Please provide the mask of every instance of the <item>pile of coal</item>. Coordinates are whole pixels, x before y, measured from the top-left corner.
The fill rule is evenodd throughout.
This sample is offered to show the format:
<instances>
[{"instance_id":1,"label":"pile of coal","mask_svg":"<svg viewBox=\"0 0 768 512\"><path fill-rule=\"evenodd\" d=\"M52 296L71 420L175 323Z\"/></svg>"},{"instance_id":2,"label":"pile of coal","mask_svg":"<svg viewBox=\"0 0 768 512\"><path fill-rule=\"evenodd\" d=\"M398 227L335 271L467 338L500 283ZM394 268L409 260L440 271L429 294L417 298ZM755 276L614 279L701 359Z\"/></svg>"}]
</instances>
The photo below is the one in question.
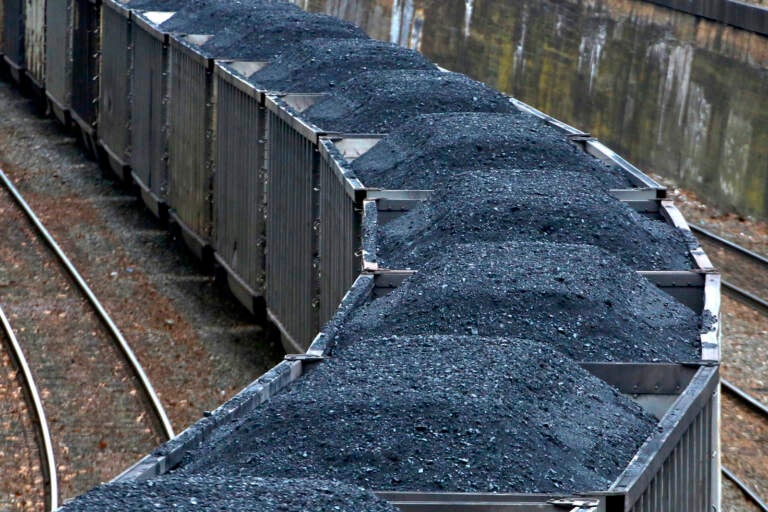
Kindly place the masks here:
<instances>
[{"instance_id":1,"label":"pile of coal","mask_svg":"<svg viewBox=\"0 0 768 512\"><path fill-rule=\"evenodd\" d=\"M516 111L509 99L497 91L462 74L432 70L388 70L363 73L331 90L330 94L302 113L302 117L327 131L351 133L386 133L414 117L422 114L448 112L511 112Z\"/></svg>"},{"instance_id":2,"label":"pile of coal","mask_svg":"<svg viewBox=\"0 0 768 512\"><path fill-rule=\"evenodd\" d=\"M445 179L460 170L473 169L478 170L512 168L548 171L565 170L589 174L597 179L604 189L634 187L623 171L617 167L608 165L586 153L567 138L566 134L533 116L521 113L509 114L477 113L447 113L418 116L394 130L369 151L354 161L351 167L364 186L393 189L435 189Z\"/></svg>"},{"instance_id":3,"label":"pile of coal","mask_svg":"<svg viewBox=\"0 0 768 512\"><path fill-rule=\"evenodd\" d=\"M533 241L595 245L618 257L628 266L637 270L689 270L695 266L689 251L698 244L690 233L638 213L630 207L601 190L600 184L594 177L574 172L544 172L533 170L505 170L484 173L466 171L447 178L429 199L413 210L386 224L379 226L377 256L380 267L400 269L410 268L423 270L429 260L441 254L447 246L464 243L482 242Z\"/></svg>"},{"instance_id":4,"label":"pile of coal","mask_svg":"<svg viewBox=\"0 0 768 512\"><path fill-rule=\"evenodd\" d=\"M168 510L197 512L204 511L281 512L290 511L324 512L328 511L351 512L369 511L374 512L397 512L396 508L364 489L338 482L311 479L248 478L195 475L182 478L167 476L153 480L140 482L104 484L77 498L60 509L63 512L97 511L104 512L134 512Z\"/></svg>"},{"instance_id":5,"label":"pile of coal","mask_svg":"<svg viewBox=\"0 0 768 512\"><path fill-rule=\"evenodd\" d=\"M325 92L366 71L402 69L419 70L437 70L436 66L416 51L407 49L394 44L368 39L314 39L292 46L272 61L263 69L251 76L251 81L269 90L312 93Z\"/></svg>"},{"instance_id":6,"label":"pile of coal","mask_svg":"<svg viewBox=\"0 0 768 512\"><path fill-rule=\"evenodd\" d=\"M197 0L189 1L170 18L159 26L164 32L184 34L214 35L226 30L238 30L245 31L252 30L254 24L258 18L259 11L263 9L280 9L286 14L303 12L299 7L285 1L273 0ZM163 11L170 11L170 8L164 8Z\"/></svg>"},{"instance_id":7,"label":"pile of coal","mask_svg":"<svg viewBox=\"0 0 768 512\"><path fill-rule=\"evenodd\" d=\"M286 10L274 7L268 8L261 8L254 13L251 20L252 25L246 29L238 30L236 26L227 27L200 47L200 53L221 58L256 61L270 61L293 46L305 40L322 39L352 39L367 40L368 36L359 28L353 24L328 15L307 13L303 11Z\"/></svg>"},{"instance_id":8,"label":"pile of coal","mask_svg":"<svg viewBox=\"0 0 768 512\"><path fill-rule=\"evenodd\" d=\"M571 492L587 489L608 489L653 430L656 421L641 408L561 354L540 344L514 339L444 336L395 336L364 339L340 351L245 418L198 449L188 453L179 471L186 475L268 476L290 478L313 477L345 481L374 490L481 492Z\"/></svg>"},{"instance_id":9,"label":"pile of coal","mask_svg":"<svg viewBox=\"0 0 768 512\"><path fill-rule=\"evenodd\" d=\"M666 293L613 256L594 246L535 242L504 242L447 246L443 254L429 261L424 272L418 272L394 291L358 310L344 328L344 339L356 340L385 332L396 334L478 334L484 336L521 336L550 345L578 361L604 361L643 362L666 361L683 362L700 360L700 316Z\"/></svg>"}]
</instances>

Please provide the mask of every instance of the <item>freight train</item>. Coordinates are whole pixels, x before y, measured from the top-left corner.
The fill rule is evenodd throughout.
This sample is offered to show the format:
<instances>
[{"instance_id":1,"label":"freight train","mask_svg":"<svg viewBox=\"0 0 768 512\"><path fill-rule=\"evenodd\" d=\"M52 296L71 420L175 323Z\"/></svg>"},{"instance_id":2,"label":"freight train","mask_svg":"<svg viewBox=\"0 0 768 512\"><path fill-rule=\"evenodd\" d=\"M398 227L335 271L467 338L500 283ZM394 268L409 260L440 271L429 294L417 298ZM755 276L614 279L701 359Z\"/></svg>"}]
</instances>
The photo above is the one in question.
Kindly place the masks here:
<instances>
[{"instance_id":1,"label":"freight train","mask_svg":"<svg viewBox=\"0 0 768 512\"><path fill-rule=\"evenodd\" d=\"M64 506L64 510L222 507L241 510L447 510L712 511L720 508L719 419L719 277L662 187L593 137L467 77L441 68L413 51L369 38L352 24L274 0L2 0L2 53L12 77L65 126L76 131L85 150L138 192L152 212L179 232L191 250L223 278L243 306L276 326L289 356L267 374L115 479Z\"/></svg>"}]
</instances>

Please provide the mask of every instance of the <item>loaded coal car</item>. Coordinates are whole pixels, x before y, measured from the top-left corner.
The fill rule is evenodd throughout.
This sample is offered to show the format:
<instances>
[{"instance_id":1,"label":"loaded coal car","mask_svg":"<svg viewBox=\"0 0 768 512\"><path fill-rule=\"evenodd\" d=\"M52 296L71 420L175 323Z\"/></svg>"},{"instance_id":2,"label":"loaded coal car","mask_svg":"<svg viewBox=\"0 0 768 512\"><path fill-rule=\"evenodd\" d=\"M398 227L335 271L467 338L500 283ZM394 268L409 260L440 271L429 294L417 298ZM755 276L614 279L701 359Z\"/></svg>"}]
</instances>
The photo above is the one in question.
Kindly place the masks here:
<instances>
[{"instance_id":1,"label":"loaded coal car","mask_svg":"<svg viewBox=\"0 0 768 512\"><path fill-rule=\"evenodd\" d=\"M171 471L167 479L279 476L287 479L314 476L337 479L372 489L404 510L461 510L473 503L491 503L509 510L625 510L708 510L718 503L717 424L717 366L701 362L697 323L692 314L603 251L591 247L542 244L526 259L526 244L457 246L389 294L384 276L364 275L355 283L338 314L304 356L292 356L212 414L118 478L118 482L141 480ZM521 330L499 311L516 299L524 303L525 272L536 274L528 288L537 293L535 314L548 318L562 341L553 344L548 329L538 341L522 340L506 334ZM585 292L585 282L609 276L634 283L631 298L607 314L602 291ZM610 330L611 316L618 319L627 314L631 316L629 339L611 341L622 329ZM519 272L506 278L499 270L500 264L521 260ZM474 301L476 314L455 305L466 297L465 305ZM565 301L582 311L580 316L559 305ZM602 312L607 318L596 321L591 315ZM583 256L570 261L569 252Z\"/></svg>"},{"instance_id":2,"label":"loaded coal car","mask_svg":"<svg viewBox=\"0 0 768 512\"><path fill-rule=\"evenodd\" d=\"M426 232L419 236L434 238L428 245L439 247L438 236L489 240L511 238L596 244L620 255L638 271L711 270L711 264L697 245L681 215L671 203L656 197L663 191L636 170L594 158L570 141L563 130L516 109L505 113L451 112L423 115L399 124L386 136L362 135L330 135L320 139L318 229L321 276L319 298L322 321L327 320L361 269L414 268L427 242L414 238L420 228ZM333 118L332 111L349 111L365 125L371 105L353 96L328 96L297 115L303 120ZM377 217L375 230L387 246L399 244L414 249L398 261L387 261L387 247L365 247L363 241L377 234L360 232L366 215ZM391 221L413 209L420 209L390 225ZM432 213L431 208L440 209L441 214Z\"/></svg>"},{"instance_id":3,"label":"loaded coal car","mask_svg":"<svg viewBox=\"0 0 768 512\"><path fill-rule=\"evenodd\" d=\"M214 59L257 60L268 60L287 48L303 40L318 37L332 37L344 41L369 41L363 32L355 26L326 15L309 14L295 7L280 3L266 3L255 8L250 19L240 19L241 26L231 22L219 33L216 27L195 27L202 34L171 37L169 49L170 61L169 136L169 202L174 220L180 227L191 248L202 257L213 249L214 146L213 130L217 102L213 80ZM239 36L234 43L232 32Z\"/></svg>"},{"instance_id":4,"label":"loaded coal car","mask_svg":"<svg viewBox=\"0 0 768 512\"><path fill-rule=\"evenodd\" d=\"M416 52L378 41L324 39L308 41L292 48L249 77L248 83L258 84L256 91L278 90L289 92L279 97L264 96L266 113L265 128L267 144L265 163L267 186L265 214L267 219L265 234L265 295L269 317L280 328L285 346L295 351L308 344L320 327L319 304L316 299L317 281L317 230L315 225L318 203L317 144L320 133L313 128L295 122L290 109L334 88L339 83L367 67L384 70L436 70L435 66ZM219 154L226 155L229 148L220 148ZM243 150L231 149L234 154L240 154Z\"/></svg>"},{"instance_id":5,"label":"loaded coal car","mask_svg":"<svg viewBox=\"0 0 768 512\"><path fill-rule=\"evenodd\" d=\"M125 175L129 166L132 179L139 185L145 204L159 217L165 218L167 211L167 201L169 182L168 172L170 99L172 87L170 49L171 34L179 31L183 34L195 35L211 24L209 11L217 6L221 11L217 25L219 30L229 20L240 18L251 19L262 5L275 5L282 9L288 9L287 4L256 1L243 3L237 2L206 1L171 4L161 10L132 10L129 15L131 22L130 39L133 56L122 56L119 47L110 53L110 58L115 61L118 71L124 68L130 77L129 84L130 89L127 119L119 116L110 125L111 141L106 141L106 152L112 156L110 160L114 170L121 175ZM131 58L136 62L142 62L142 66L131 66ZM199 109L206 109L206 104L204 99ZM205 96L207 91L203 89L198 94ZM126 157L130 147L130 158ZM122 64L121 59L128 63Z\"/></svg>"},{"instance_id":6,"label":"loaded coal car","mask_svg":"<svg viewBox=\"0 0 768 512\"><path fill-rule=\"evenodd\" d=\"M268 59L294 42L311 37L366 38L365 34L356 27L328 16L308 14L289 4L263 1L225 6L214 4L202 9L186 9L163 16L164 21L156 30L140 23L143 29L159 36L158 30L167 31L166 86L167 160L157 164L157 156L153 159L158 168L147 173L141 170L141 156L133 163L134 173L145 192L145 198L155 212L166 200L172 207L172 217L180 227L189 245L201 257L211 249L212 224L213 128L216 102L211 74L214 58ZM252 44L232 44L233 30L241 38L245 33L253 39ZM133 110L140 117L146 111L137 105ZM134 133L144 120L136 119ZM171 38L168 32L182 31ZM150 184L160 182L159 188Z\"/></svg>"},{"instance_id":7,"label":"loaded coal car","mask_svg":"<svg viewBox=\"0 0 768 512\"><path fill-rule=\"evenodd\" d=\"M131 134L131 123L132 73L134 66L133 32L134 28L133 11L150 12L177 10L189 4L189 0L133 0L129 1L103 0L101 8L102 31L107 37L102 41L99 97L98 104L98 141L102 161L108 164L114 173L122 180L130 180Z\"/></svg>"}]
</instances>

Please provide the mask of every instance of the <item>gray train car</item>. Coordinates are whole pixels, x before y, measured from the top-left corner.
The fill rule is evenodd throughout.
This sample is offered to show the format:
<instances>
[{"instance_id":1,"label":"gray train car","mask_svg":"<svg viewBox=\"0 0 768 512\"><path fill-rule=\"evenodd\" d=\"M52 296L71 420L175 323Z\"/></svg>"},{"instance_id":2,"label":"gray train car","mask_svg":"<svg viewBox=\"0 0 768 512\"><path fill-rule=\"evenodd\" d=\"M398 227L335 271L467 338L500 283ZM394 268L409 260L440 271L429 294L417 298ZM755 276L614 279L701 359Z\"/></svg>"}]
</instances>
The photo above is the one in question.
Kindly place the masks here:
<instances>
[{"instance_id":1,"label":"gray train car","mask_svg":"<svg viewBox=\"0 0 768 512\"><path fill-rule=\"evenodd\" d=\"M211 192L213 138L212 127L214 115L214 102L212 74L214 60L199 53L193 45L203 43L195 35L171 37L169 47L170 74L169 109L169 159L168 163L169 177L168 197L173 221L178 224L187 245L200 259L208 262L212 256L211 237L213 226Z\"/></svg>"},{"instance_id":2,"label":"gray train car","mask_svg":"<svg viewBox=\"0 0 768 512\"><path fill-rule=\"evenodd\" d=\"M134 60L143 64L134 67L130 81L132 100L130 104L130 122L131 174L140 189L142 198L147 207L159 218L164 218L167 212L167 192L168 182L167 159L167 118L168 78L168 46L169 34L159 29L158 25L172 16L173 12L158 12L133 13L131 37Z\"/></svg>"},{"instance_id":3,"label":"gray train car","mask_svg":"<svg viewBox=\"0 0 768 512\"><path fill-rule=\"evenodd\" d=\"M229 287L241 303L252 313L262 310L265 292L266 194L265 154L266 150L266 116L264 104L264 92L247 81L248 77L264 65L260 62L218 62L213 70L217 104L216 114L215 169L213 188L215 260L226 273Z\"/></svg>"},{"instance_id":4,"label":"gray train car","mask_svg":"<svg viewBox=\"0 0 768 512\"><path fill-rule=\"evenodd\" d=\"M8 67L15 82L20 83L24 68L24 59L25 55L24 48L25 27L24 20L24 0L9 0L3 2L3 58Z\"/></svg>"},{"instance_id":5,"label":"gray train car","mask_svg":"<svg viewBox=\"0 0 768 512\"><path fill-rule=\"evenodd\" d=\"M69 127L71 122L72 90L72 60L74 9L74 0L47 1L46 8L47 29L46 34L47 43L46 47L45 64L46 88L45 92L51 111L57 120L65 127Z\"/></svg>"},{"instance_id":6,"label":"gray train car","mask_svg":"<svg viewBox=\"0 0 768 512\"><path fill-rule=\"evenodd\" d=\"M9 68L13 80L25 90L29 90L36 98L42 99L45 82L46 34L46 10L47 0L10 0L4 2L2 21L3 57Z\"/></svg>"},{"instance_id":7,"label":"gray train car","mask_svg":"<svg viewBox=\"0 0 768 512\"><path fill-rule=\"evenodd\" d=\"M120 179L127 180L130 176L130 102L131 92L130 87L133 64L131 38L132 25L130 5L114 0L102 0L101 13L103 40L101 50L101 60L98 117L98 143L104 159L112 170Z\"/></svg>"},{"instance_id":8,"label":"gray train car","mask_svg":"<svg viewBox=\"0 0 768 512\"><path fill-rule=\"evenodd\" d=\"M102 159L121 180L131 180L131 146L132 128L131 105L134 94L132 87L134 67L134 11L145 12L159 8L166 10L176 9L185 4L180 0L167 1L157 0L103 0L101 7L101 19L103 38L101 49L101 63L100 78L102 85L99 89L98 112L98 142ZM144 60L138 72L143 73ZM141 95L145 92L137 91Z\"/></svg>"},{"instance_id":9,"label":"gray train car","mask_svg":"<svg viewBox=\"0 0 768 512\"><path fill-rule=\"evenodd\" d=\"M24 7L24 66L26 78L30 83L35 94L41 97L45 87L46 79L45 69L46 57L46 12L48 0L26 0Z\"/></svg>"},{"instance_id":10,"label":"gray train car","mask_svg":"<svg viewBox=\"0 0 768 512\"><path fill-rule=\"evenodd\" d=\"M71 116L79 132L81 141L88 154L94 158L98 158L97 134L101 39L100 34L101 0L73 0L74 11L73 15L72 58Z\"/></svg>"}]
</instances>

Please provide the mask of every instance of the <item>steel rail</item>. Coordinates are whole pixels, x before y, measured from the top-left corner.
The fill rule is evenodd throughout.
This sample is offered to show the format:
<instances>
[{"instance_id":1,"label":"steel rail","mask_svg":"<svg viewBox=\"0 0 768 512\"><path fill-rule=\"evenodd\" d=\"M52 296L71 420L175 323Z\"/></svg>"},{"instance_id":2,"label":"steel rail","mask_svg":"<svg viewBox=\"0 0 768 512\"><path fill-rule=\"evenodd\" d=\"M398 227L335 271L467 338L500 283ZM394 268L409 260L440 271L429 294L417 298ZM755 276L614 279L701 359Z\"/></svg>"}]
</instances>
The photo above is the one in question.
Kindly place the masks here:
<instances>
[{"instance_id":1,"label":"steel rail","mask_svg":"<svg viewBox=\"0 0 768 512\"><path fill-rule=\"evenodd\" d=\"M750 488L742 481L730 470L726 467L722 465L721 472L726 478L734 483L749 500L764 512L768 512L768 506L762 501L760 497L756 495L752 489Z\"/></svg>"},{"instance_id":2,"label":"steel rail","mask_svg":"<svg viewBox=\"0 0 768 512\"><path fill-rule=\"evenodd\" d=\"M0 170L0 179L41 235L57 256L100 317L116 341L124 355L128 360L150 400L156 414L160 420L164 433L169 440L175 436L170 420L141 364L121 332L97 298L89 286L25 200L1 168Z\"/></svg>"},{"instance_id":3,"label":"steel rail","mask_svg":"<svg viewBox=\"0 0 768 512\"><path fill-rule=\"evenodd\" d=\"M745 405L749 407L754 411L760 414L763 418L768 419L768 407L747 393L737 386L725 379L721 378L721 387L728 393L734 396ZM727 468L724 465L721 469L724 476L730 480L744 493L746 497L763 511L768 512L768 506L749 487Z\"/></svg>"},{"instance_id":4,"label":"steel rail","mask_svg":"<svg viewBox=\"0 0 768 512\"><path fill-rule=\"evenodd\" d=\"M765 300L723 279L721 283L726 292L730 292L736 299L762 310L768 314L768 301Z\"/></svg>"},{"instance_id":5,"label":"steel rail","mask_svg":"<svg viewBox=\"0 0 768 512\"><path fill-rule=\"evenodd\" d=\"M29 394L29 398L32 403L31 412L39 431L41 464L44 475L47 479L46 510L55 511L58 507L58 483L54 452L49 428L38 389L23 351L8 320L1 306L0 308L0 319L11 349L11 355L20 371L25 388Z\"/></svg>"},{"instance_id":6,"label":"steel rail","mask_svg":"<svg viewBox=\"0 0 768 512\"><path fill-rule=\"evenodd\" d=\"M692 231L703 236L705 238L748 258L757 264L768 267L768 257L762 255L756 252L750 250L738 244L713 233L702 227L695 224L688 224ZM736 298L754 307L761 309L765 312L768 312L768 301L748 291L723 279L722 286Z\"/></svg>"},{"instance_id":7,"label":"steel rail","mask_svg":"<svg viewBox=\"0 0 768 512\"><path fill-rule=\"evenodd\" d=\"M723 246L725 246L733 250L758 262L763 265L768 266L768 257L762 255L758 253L745 248L743 246L719 236L698 225L688 223L691 230Z\"/></svg>"},{"instance_id":8,"label":"steel rail","mask_svg":"<svg viewBox=\"0 0 768 512\"><path fill-rule=\"evenodd\" d=\"M768 407L758 400L753 397L737 386L725 379L721 379L721 385L727 392L733 395L741 401L745 405L746 405L765 418L768 419Z\"/></svg>"}]
</instances>

